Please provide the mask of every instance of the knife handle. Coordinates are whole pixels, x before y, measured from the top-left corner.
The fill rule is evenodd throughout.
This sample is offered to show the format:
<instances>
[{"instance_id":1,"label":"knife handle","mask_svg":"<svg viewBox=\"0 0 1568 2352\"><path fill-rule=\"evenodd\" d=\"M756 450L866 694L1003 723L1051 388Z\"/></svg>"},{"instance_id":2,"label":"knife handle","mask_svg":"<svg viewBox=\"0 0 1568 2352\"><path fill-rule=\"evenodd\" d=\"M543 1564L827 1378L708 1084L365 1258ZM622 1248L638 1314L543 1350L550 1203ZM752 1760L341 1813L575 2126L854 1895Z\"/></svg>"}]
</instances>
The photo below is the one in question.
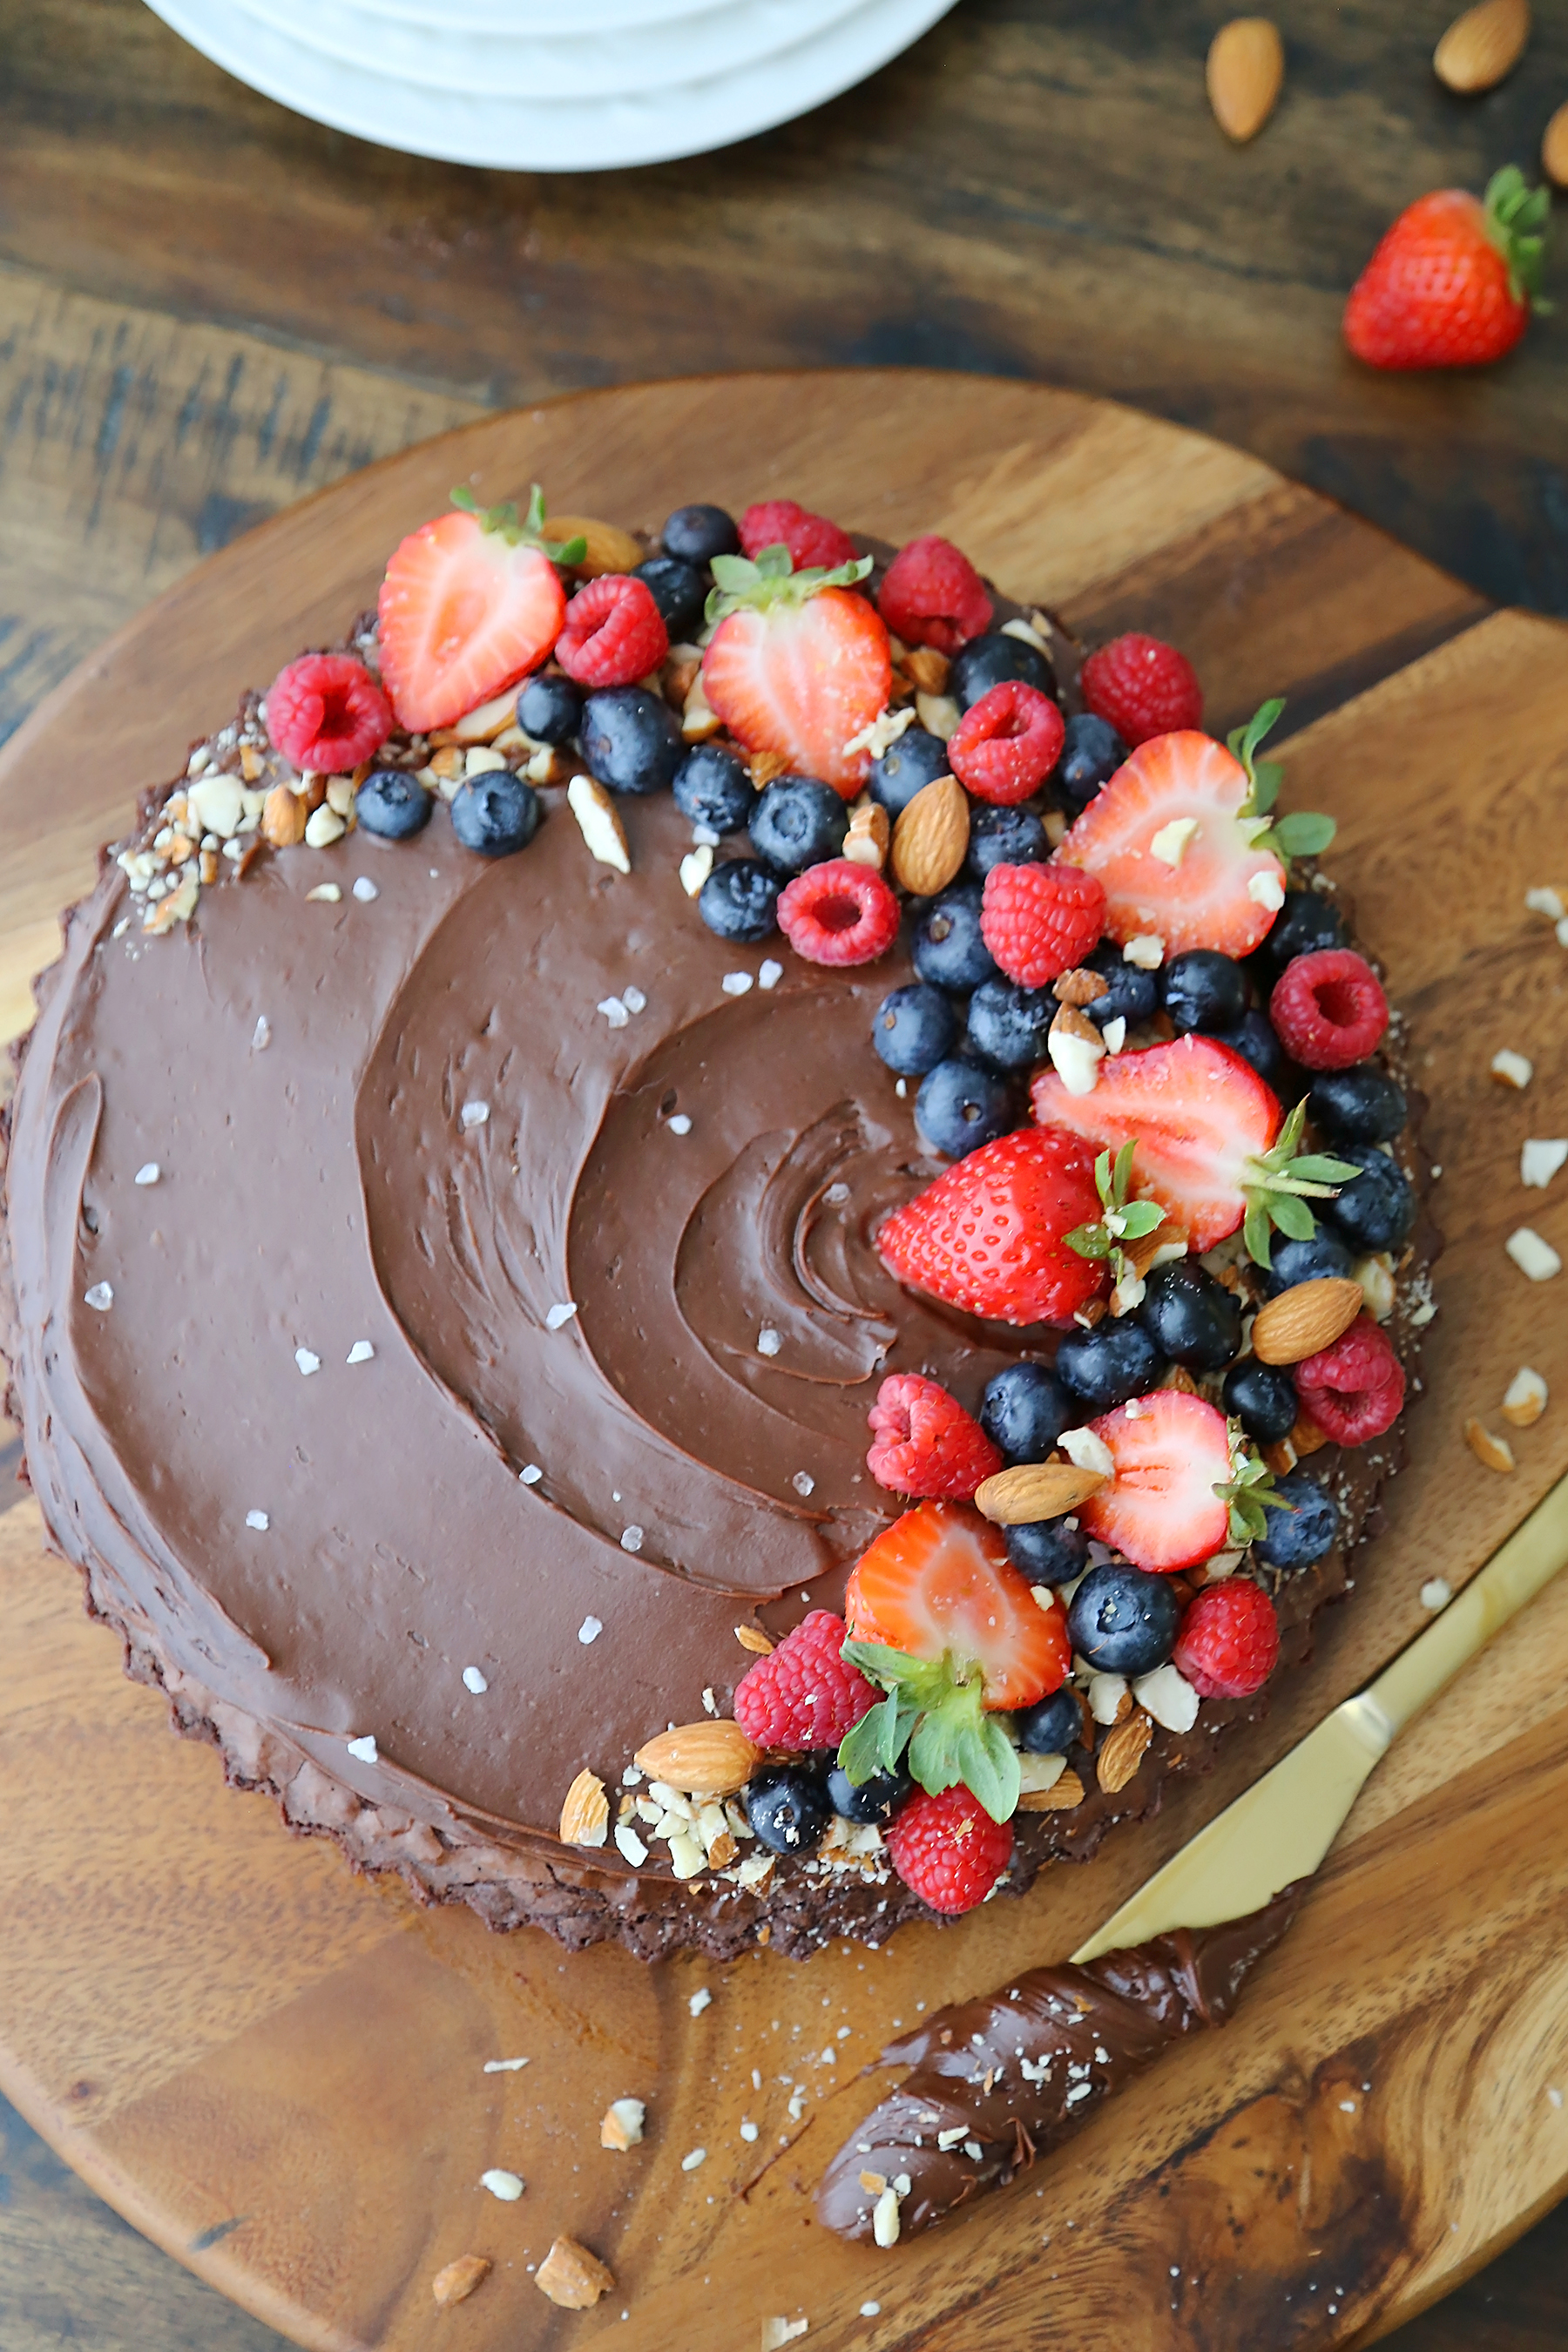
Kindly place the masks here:
<instances>
[{"instance_id":1,"label":"knife handle","mask_svg":"<svg viewBox=\"0 0 1568 2352\"><path fill-rule=\"evenodd\" d=\"M1475 1654L1568 1563L1568 1478L1559 1482L1486 1565L1431 1624L1370 1685L1364 1694L1388 1719L1391 1737L1429 1703Z\"/></svg>"}]
</instances>

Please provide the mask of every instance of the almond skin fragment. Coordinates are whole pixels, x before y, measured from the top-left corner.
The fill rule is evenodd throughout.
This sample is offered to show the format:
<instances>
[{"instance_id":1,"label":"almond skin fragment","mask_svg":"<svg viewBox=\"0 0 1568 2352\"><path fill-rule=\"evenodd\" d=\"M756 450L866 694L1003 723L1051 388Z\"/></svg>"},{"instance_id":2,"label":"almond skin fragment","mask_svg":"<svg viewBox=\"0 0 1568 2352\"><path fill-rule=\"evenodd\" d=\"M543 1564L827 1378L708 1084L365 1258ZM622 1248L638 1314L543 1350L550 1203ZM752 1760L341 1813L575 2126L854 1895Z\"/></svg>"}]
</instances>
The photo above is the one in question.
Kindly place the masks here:
<instances>
[{"instance_id":1,"label":"almond skin fragment","mask_svg":"<svg viewBox=\"0 0 1568 2352\"><path fill-rule=\"evenodd\" d=\"M1063 1771L1049 1789L1023 1792L1018 1799L1018 1810L1024 1811L1071 1809L1082 1802L1086 1792L1080 1776L1070 1768Z\"/></svg>"},{"instance_id":2,"label":"almond skin fragment","mask_svg":"<svg viewBox=\"0 0 1568 2352\"><path fill-rule=\"evenodd\" d=\"M895 879L914 896L932 896L953 879L964 861L969 837L969 805L966 794L955 776L939 776L921 789L899 816L892 835L891 859Z\"/></svg>"},{"instance_id":3,"label":"almond skin fragment","mask_svg":"<svg viewBox=\"0 0 1568 2352\"><path fill-rule=\"evenodd\" d=\"M949 659L935 647L916 647L902 655L899 667L919 693L940 696L945 692L950 668Z\"/></svg>"},{"instance_id":4,"label":"almond skin fragment","mask_svg":"<svg viewBox=\"0 0 1568 2352\"><path fill-rule=\"evenodd\" d=\"M1016 1465L983 1481L973 1496L976 1507L994 1523L1005 1526L1026 1524L1051 1518L1072 1511L1108 1483L1103 1474L1066 1462Z\"/></svg>"},{"instance_id":5,"label":"almond skin fragment","mask_svg":"<svg viewBox=\"0 0 1568 2352\"><path fill-rule=\"evenodd\" d=\"M658 1734L637 1751L634 1761L647 1775L685 1793L699 1791L718 1795L731 1794L746 1784L763 1754L731 1718L710 1718Z\"/></svg>"},{"instance_id":6,"label":"almond skin fragment","mask_svg":"<svg viewBox=\"0 0 1568 2352\"><path fill-rule=\"evenodd\" d=\"M1434 70L1446 87L1458 94L1472 95L1490 89L1504 79L1521 56L1531 30L1530 0L1481 0L1453 21L1439 41L1434 54Z\"/></svg>"},{"instance_id":7,"label":"almond skin fragment","mask_svg":"<svg viewBox=\"0 0 1568 2352\"><path fill-rule=\"evenodd\" d=\"M559 1833L563 1843L585 1846L604 1846L608 1837L608 1802L605 1784L586 1768L578 1774L569 1788L560 1816Z\"/></svg>"},{"instance_id":8,"label":"almond skin fragment","mask_svg":"<svg viewBox=\"0 0 1568 2352\"><path fill-rule=\"evenodd\" d=\"M1100 974L1078 967L1060 975L1053 984L1053 992L1059 1003L1081 1008L1109 993L1109 984Z\"/></svg>"},{"instance_id":9,"label":"almond skin fragment","mask_svg":"<svg viewBox=\"0 0 1568 2352\"><path fill-rule=\"evenodd\" d=\"M1510 1475L1516 1468L1515 1457L1507 1441L1493 1436L1478 1419L1472 1416L1464 1423L1464 1436L1471 1451L1484 1466L1500 1475Z\"/></svg>"},{"instance_id":10,"label":"almond skin fragment","mask_svg":"<svg viewBox=\"0 0 1568 2352\"><path fill-rule=\"evenodd\" d=\"M469 2253L458 2258L442 2268L432 2280L432 2294L437 2305L446 2308L465 2301L483 2282L493 2267L490 2259Z\"/></svg>"},{"instance_id":11,"label":"almond skin fragment","mask_svg":"<svg viewBox=\"0 0 1568 2352\"><path fill-rule=\"evenodd\" d=\"M1097 1760L1097 1773L1100 1787L1106 1793L1115 1794L1135 1776L1152 1737L1152 1722L1149 1716L1139 1708L1115 1726L1100 1748Z\"/></svg>"},{"instance_id":12,"label":"almond skin fragment","mask_svg":"<svg viewBox=\"0 0 1568 2352\"><path fill-rule=\"evenodd\" d=\"M569 2237L557 2237L535 2274L535 2284L552 2302L563 2308L578 2310L589 2308L616 2284L612 2272L591 2252Z\"/></svg>"},{"instance_id":13,"label":"almond skin fragment","mask_svg":"<svg viewBox=\"0 0 1568 2352\"><path fill-rule=\"evenodd\" d=\"M1289 1434L1289 1441L1300 1459L1321 1450L1330 1443L1327 1435L1305 1412L1299 1413L1298 1419Z\"/></svg>"},{"instance_id":14,"label":"almond skin fragment","mask_svg":"<svg viewBox=\"0 0 1568 2352\"><path fill-rule=\"evenodd\" d=\"M1549 1397L1547 1384L1541 1374L1524 1366L1515 1375L1505 1393L1501 1409L1505 1419L1513 1426L1522 1428L1533 1425L1545 1411Z\"/></svg>"},{"instance_id":15,"label":"almond skin fragment","mask_svg":"<svg viewBox=\"0 0 1568 2352\"><path fill-rule=\"evenodd\" d=\"M619 527L596 519L570 516L551 517L544 526L543 537L553 544L563 545L580 536L586 541L585 554L571 569L575 575L585 578L630 572L644 561L644 550L637 540Z\"/></svg>"},{"instance_id":16,"label":"almond skin fragment","mask_svg":"<svg viewBox=\"0 0 1568 2352\"><path fill-rule=\"evenodd\" d=\"M1254 1354L1264 1365L1281 1366L1302 1361L1335 1342L1357 1318L1364 1304L1362 1284L1350 1277L1323 1277L1296 1285L1262 1305L1254 1319L1251 1337Z\"/></svg>"},{"instance_id":17,"label":"almond skin fragment","mask_svg":"<svg viewBox=\"0 0 1568 2352\"><path fill-rule=\"evenodd\" d=\"M1206 66L1206 86L1212 110L1222 130L1235 143L1247 143L1258 133L1275 109L1284 79L1285 58L1280 34L1270 19L1243 16L1222 26L1210 45Z\"/></svg>"}]
</instances>

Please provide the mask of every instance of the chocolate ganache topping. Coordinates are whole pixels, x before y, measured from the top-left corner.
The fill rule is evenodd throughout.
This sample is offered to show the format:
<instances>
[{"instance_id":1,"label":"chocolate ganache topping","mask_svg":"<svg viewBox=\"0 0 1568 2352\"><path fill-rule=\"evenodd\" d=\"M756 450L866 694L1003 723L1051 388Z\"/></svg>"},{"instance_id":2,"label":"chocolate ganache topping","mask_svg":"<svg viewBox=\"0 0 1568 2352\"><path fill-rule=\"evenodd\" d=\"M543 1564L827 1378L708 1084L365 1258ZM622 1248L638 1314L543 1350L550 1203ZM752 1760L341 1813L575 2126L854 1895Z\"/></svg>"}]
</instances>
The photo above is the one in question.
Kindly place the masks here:
<instances>
[{"instance_id":1,"label":"chocolate ganache topping","mask_svg":"<svg viewBox=\"0 0 1568 2352\"><path fill-rule=\"evenodd\" d=\"M1249 1975L1289 1930L1306 1888L1300 1881L1247 1918L1198 1931L1181 1929L1143 1945L1110 1952L1080 1968L1068 1963L1028 1970L1005 1990L933 2012L920 2030L886 2047L881 2063L911 2068L898 2090L879 2103L831 2160L818 2193L819 2218L844 2237L883 2243L921 2231L1016 2175L1071 2136L1100 2105L1184 2034L1227 2021Z\"/></svg>"}]
</instances>

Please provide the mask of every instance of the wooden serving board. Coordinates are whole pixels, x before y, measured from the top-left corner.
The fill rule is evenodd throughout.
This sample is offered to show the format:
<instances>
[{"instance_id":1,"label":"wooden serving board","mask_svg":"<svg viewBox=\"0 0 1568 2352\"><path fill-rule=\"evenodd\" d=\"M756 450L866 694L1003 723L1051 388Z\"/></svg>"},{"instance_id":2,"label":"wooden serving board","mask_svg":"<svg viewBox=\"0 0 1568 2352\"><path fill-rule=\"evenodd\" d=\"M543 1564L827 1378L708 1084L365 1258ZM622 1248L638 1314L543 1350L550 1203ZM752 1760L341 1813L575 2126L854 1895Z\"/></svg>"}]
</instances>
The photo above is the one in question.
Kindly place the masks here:
<instances>
[{"instance_id":1,"label":"wooden serving board","mask_svg":"<svg viewBox=\"0 0 1568 2352\"><path fill-rule=\"evenodd\" d=\"M469 426L350 479L244 540L162 599L55 693L0 756L0 989L43 960L52 910L88 886L96 845L236 696L371 598L386 550L466 478L488 501L543 479L556 509L653 524L678 500L791 495L884 537L949 531L1012 593L1049 602L1089 635L1143 625L1183 644L1205 677L1215 730L1287 691L1288 801L1339 815L1335 861L1412 1025L1448 1241L1409 1462L1349 1605L1323 1626L1318 1660L1205 1785L1180 1790L1160 1820L956 1927L907 1928L884 1949L643 1968L615 1948L568 1959L542 1934L491 1937L466 1910L420 1911L399 1885L354 1881L331 1848L290 1839L269 1807L225 1790L214 1755L171 1738L156 1697L128 1683L24 1501L0 1521L0 2087L121 2212L255 2313L321 2352L613 2346L626 2352L754 2352L766 2321L807 2319L811 2352L1126 2346L1141 2352L1342 2344L1387 2328L1476 2268L1568 2184L1568 1581L1551 1589L1407 1737L1370 1787L1296 1927L1227 2031L1190 2043L1036 2175L953 2227L886 2255L839 2244L811 2218L818 2169L874 2094L863 2070L896 2021L1069 1949L1168 1852L1418 1628L1427 1579L1460 1584L1568 1468L1568 1413L1555 1402L1504 1479L1479 1467L1459 1436L1527 1361L1568 1395L1563 1290L1529 1286L1502 1254L1503 1236L1527 1218L1568 1254L1568 1187L1521 1192L1519 1141L1568 1123L1568 956L1522 899L1531 883L1568 884L1568 632L1479 599L1332 506L1217 444L1112 406L1011 382L869 373L710 380L587 395ZM556 2312L529 2273L563 2231L611 2263L617 2290L588 2315ZM630 2156L600 2150L597 2119L622 2095L648 2101L649 2138ZM431 2276L467 2252L496 2265L469 2303L438 2314ZM1534 1059L1530 1093L1504 1093L1486 1075L1502 1045ZM479 2186L490 2165L525 2176L524 2199L502 2206Z\"/></svg>"}]
</instances>

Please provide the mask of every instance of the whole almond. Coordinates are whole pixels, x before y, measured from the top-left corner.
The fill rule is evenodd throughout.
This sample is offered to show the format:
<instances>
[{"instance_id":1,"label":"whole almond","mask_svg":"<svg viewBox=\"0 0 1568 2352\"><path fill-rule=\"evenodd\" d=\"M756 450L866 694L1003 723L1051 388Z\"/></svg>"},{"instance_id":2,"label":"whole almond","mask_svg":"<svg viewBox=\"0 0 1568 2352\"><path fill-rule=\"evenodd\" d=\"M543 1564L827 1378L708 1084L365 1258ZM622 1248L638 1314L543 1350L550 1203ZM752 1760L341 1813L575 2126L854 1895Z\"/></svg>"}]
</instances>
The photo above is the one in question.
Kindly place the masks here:
<instances>
[{"instance_id":1,"label":"whole almond","mask_svg":"<svg viewBox=\"0 0 1568 2352\"><path fill-rule=\"evenodd\" d=\"M432 2294L437 2305L446 2308L466 2300L488 2276L493 2265L489 2258L469 2254L456 2259L443 2267L432 2280Z\"/></svg>"},{"instance_id":2,"label":"whole almond","mask_svg":"<svg viewBox=\"0 0 1568 2352\"><path fill-rule=\"evenodd\" d=\"M1110 1732L1098 1753L1097 1771L1100 1788L1108 1793L1116 1793L1135 1776L1152 1737L1152 1722L1141 1707L1116 1725Z\"/></svg>"},{"instance_id":3,"label":"whole almond","mask_svg":"<svg viewBox=\"0 0 1568 2352\"><path fill-rule=\"evenodd\" d=\"M1434 70L1447 88L1459 94L1476 94L1491 89L1511 70L1524 49L1531 29L1530 0L1481 0L1455 19L1439 40L1434 54Z\"/></svg>"},{"instance_id":4,"label":"whole almond","mask_svg":"<svg viewBox=\"0 0 1568 2352\"><path fill-rule=\"evenodd\" d=\"M1086 1791L1078 1772L1069 1768L1059 1776L1049 1789L1021 1793L1017 1810L1025 1811L1072 1809L1083 1801Z\"/></svg>"},{"instance_id":5,"label":"whole almond","mask_svg":"<svg viewBox=\"0 0 1568 2352\"><path fill-rule=\"evenodd\" d=\"M1229 21L1215 34L1207 56L1206 82L1211 108L1222 130L1235 143L1245 143L1257 136L1277 105L1284 77L1285 58L1281 37L1272 21L1260 17L1244 17Z\"/></svg>"},{"instance_id":6,"label":"whole almond","mask_svg":"<svg viewBox=\"0 0 1568 2352\"><path fill-rule=\"evenodd\" d=\"M587 578L630 572L645 560L645 551L637 540L616 525L595 519L569 516L552 516L545 524L543 537L552 544L563 544L580 536L586 541L586 552L570 570L579 576Z\"/></svg>"},{"instance_id":7,"label":"whole almond","mask_svg":"<svg viewBox=\"0 0 1568 2352\"><path fill-rule=\"evenodd\" d=\"M592 1771L585 1769L578 1773L567 1792L560 1815L559 1832L563 1843L595 1847L605 1845L608 1834L608 1802L605 1785Z\"/></svg>"},{"instance_id":8,"label":"whole almond","mask_svg":"<svg viewBox=\"0 0 1568 2352\"><path fill-rule=\"evenodd\" d=\"M735 1636L742 1647L757 1655L766 1655L771 1654L774 1645L769 1637L758 1628L746 1624L741 1624L734 1627Z\"/></svg>"},{"instance_id":9,"label":"whole almond","mask_svg":"<svg viewBox=\"0 0 1568 2352\"><path fill-rule=\"evenodd\" d=\"M1363 1308L1364 1301L1362 1285L1352 1277L1322 1277L1293 1286L1265 1303L1253 1321L1251 1339L1254 1354L1264 1365L1281 1366L1300 1362L1330 1346L1347 1330Z\"/></svg>"},{"instance_id":10,"label":"whole almond","mask_svg":"<svg viewBox=\"0 0 1568 2352\"><path fill-rule=\"evenodd\" d=\"M1019 1465L1004 1470L981 1483L974 1495L975 1507L994 1523L1005 1526L1033 1523L1069 1513L1107 1484L1104 1474L1065 1462Z\"/></svg>"},{"instance_id":11,"label":"whole almond","mask_svg":"<svg viewBox=\"0 0 1568 2352\"><path fill-rule=\"evenodd\" d=\"M662 1732L637 1751L634 1761L652 1780L660 1780L683 1792L701 1791L720 1795L732 1793L746 1784L763 1754L731 1718L712 1718Z\"/></svg>"},{"instance_id":12,"label":"whole almond","mask_svg":"<svg viewBox=\"0 0 1568 2352\"><path fill-rule=\"evenodd\" d=\"M293 846L302 841L309 813L305 801L288 785L277 785L269 791L264 803L259 826L262 836L272 847Z\"/></svg>"},{"instance_id":13,"label":"whole almond","mask_svg":"<svg viewBox=\"0 0 1568 2352\"><path fill-rule=\"evenodd\" d=\"M900 815L893 830L891 857L895 879L914 896L928 897L941 890L956 876L964 860L969 836L969 799L955 777L940 776L922 787Z\"/></svg>"},{"instance_id":14,"label":"whole almond","mask_svg":"<svg viewBox=\"0 0 1568 2352\"><path fill-rule=\"evenodd\" d=\"M535 2274L535 2284L558 2306L577 2311L590 2307L616 2284L612 2273L604 2263L576 2242L567 2237L557 2237Z\"/></svg>"},{"instance_id":15,"label":"whole almond","mask_svg":"<svg viewBox=\"0 0 1568 2352\"><path fill-rule=\"evenodd\" d=\"M1568 187L1568 101L1564 101L1552 114L1543 136L1542 151L1542 167L1548 177L1560 186Z\"/></svg>"}]
</instances>

